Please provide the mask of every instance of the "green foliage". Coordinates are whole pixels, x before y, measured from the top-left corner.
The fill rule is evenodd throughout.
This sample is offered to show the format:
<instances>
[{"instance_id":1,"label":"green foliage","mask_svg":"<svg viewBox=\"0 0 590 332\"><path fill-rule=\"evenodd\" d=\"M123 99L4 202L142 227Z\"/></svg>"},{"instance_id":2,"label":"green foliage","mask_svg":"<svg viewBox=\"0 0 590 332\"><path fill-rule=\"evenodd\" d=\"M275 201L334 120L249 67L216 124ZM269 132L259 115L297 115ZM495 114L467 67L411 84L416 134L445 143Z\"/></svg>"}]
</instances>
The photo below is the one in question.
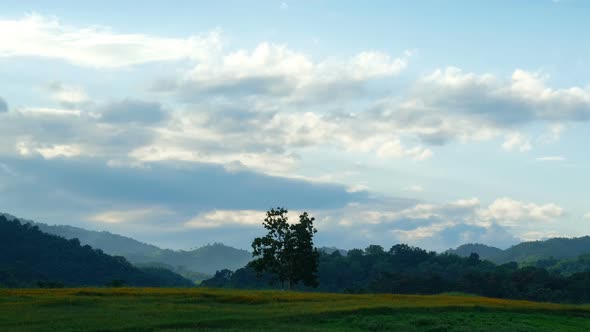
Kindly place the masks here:
<instances>
[{"instance_id":1,"label":"green foliage","mask_svg":"<svg viewBox=\"0 0 590 332\"><path fill-rule=\"evenodd\" d=\"M317 287L317 269L319 253L313 244L313 236L317 232L313 225L314 218L310 218L306 211L300 216L298 223L288 224L287 210L283 208L268 210L263 225L268 232L266 236L254 239L252 244L253 252L253 257L258 257L249 264L259 275L264 272L269 273L284 286L285 281L291 289L300 282L307 286Z\"/></svg>"},{"instance_id":2,"label":"green foliage","mask_svg":"<svg viewBox=\"0 0 590 332\"><path fill-rule=\"evenodd\" d=\"M590 254L586 254L578 257L574 259L567 259L559 260L555 258L551 257L546 259L542 259L535 262L528 264L539 268L544 268L551 272L558 273L562 275L569 276L578 273L590 272Z\"/></svg>"},{"instance_id":3,"label":"green foliage","mask_svg":"<svg viewBox=\"0 0 590 332\"><path fill-rule=\"evenodd\" d=\"M140 270L129 263L125 258L109 256L101 251L86 245L82 246L77 239L67 240L63 238L41 232L38 227L27 224L22 224L16 220L9 220L4 216L0 216L0 287L31 287L35 286L53 288L67 286L100 286L111 284L114 280L118 280L122 283L139 286L192 286L191 282L169 271L150 269Z\"/></svg>"},{"instance_id":4,"label":"green foliage","mask_svg":"<svg viewBox=\"0 0 590 332\"><path fill-rule=\"evenodd\" d=\"M515 262L498 265L482 259L475 253L466 258L446 253L438 254L404 244L396 244L387 253L382 247L373 245L363 250L352 248L345 257L336 252L331 254L321 253L318 270L319 290L325 292L417 294L435 294L445 292L460 292L500 298L524 299L540 301L583 303L590 302L590 272L578 273L566 276L533 266L519 268ZM248 266L216 280L215 287L254 288L268 288L256 275L252 267ZM297 289L308 290L306 286L299 285ZM269 275L263 275L261 280L268 280Z\"/></svg>"}]
</instances>

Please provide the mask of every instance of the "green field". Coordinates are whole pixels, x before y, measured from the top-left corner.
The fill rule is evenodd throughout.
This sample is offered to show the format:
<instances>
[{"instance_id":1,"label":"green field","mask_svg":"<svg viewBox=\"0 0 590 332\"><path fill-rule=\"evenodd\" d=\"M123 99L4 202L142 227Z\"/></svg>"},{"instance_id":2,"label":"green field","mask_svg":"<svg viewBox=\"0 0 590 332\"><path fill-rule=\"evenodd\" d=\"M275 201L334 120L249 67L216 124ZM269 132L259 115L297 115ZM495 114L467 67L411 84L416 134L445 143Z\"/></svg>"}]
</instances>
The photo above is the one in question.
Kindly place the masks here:
<instances>
[{"instance_id":1,"label":"green field","mask_svg":"<svg viewBox=\"0 0 590 332\"><path fill-rule=\"evenodd\" d=\"M590 331L590 306L573 306L494 299L471 296L451 295L420 296L404 295L359 295L300 293L273 291L256 291L193 289L82 288L78 289L32 290L0 290L0 331L495 331Z\"/></svg>"}]
</instances>

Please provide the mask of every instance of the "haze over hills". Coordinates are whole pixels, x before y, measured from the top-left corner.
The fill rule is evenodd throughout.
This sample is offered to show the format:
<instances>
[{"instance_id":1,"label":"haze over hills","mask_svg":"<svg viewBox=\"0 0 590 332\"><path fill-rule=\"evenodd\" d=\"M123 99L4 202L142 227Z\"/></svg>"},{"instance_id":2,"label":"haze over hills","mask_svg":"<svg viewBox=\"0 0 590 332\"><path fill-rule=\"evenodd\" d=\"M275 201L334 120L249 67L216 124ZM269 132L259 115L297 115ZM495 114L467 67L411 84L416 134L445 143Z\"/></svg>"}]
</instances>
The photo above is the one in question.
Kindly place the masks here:
<instances>
[{"instance_id":1,"label":"haze over hills","mask_svg":"<svg viewBox=\"0 0 590 332\"><path fill-rule=\"evenodd\" d=\"M113 257L89 246L80 244L76 239L69 240L42 232L39 228L29 223L25 223L0 215L0 287L25 287L38 286L42 287L69 286L98 286L113 285L187 287L194 285L191 281L166 269L150 268L141 269L132 265L123 257Z\"/></svg>"},{"instance_id":2,"label":"haze over hills","mask_svg":"<svg viewBox=\"0 0 590 332\"><path fill-rule=\"evenodd\" d=\"M104 231L93 231L66 225L50 225L19 219L19 220L32 223L44 232L68 239L78 238L81 244L100 249L109 255L122 256L135 265L141 267L148 266L166 268L181 274L195 281L200 281L220 270L227 269L234 271L246 265L251 259L251 252L234 248L218 243L211 244L194 250L179 251L164 249L123 236ZM502 264L514 261L520 263L531 264L537 261L551 259L563 260L576 259L582 255L590 253L590 236L575 238L555 238L542 241L523 242L504 250L495 247L482 244L465 244L453 249L446 251L467 258L472 252L477 253L481 259L489 260L497 264ZM335 247L323 247L319 250L329 254L338 249L341 255L347 256L347 250L340 249ZM9 220L17 218L7 214L0 214L6 216Z\"/></svg>"},{"instance_id":3,"label":"haze over hills","mask_svg":"<svg viewBox=\"0 0 590 332\"><path fill-rule=\"evenodd\" d=\"M460 246L455 249L449 249L447 252L459 255L465 257L469 256L472 252L477 253L482 259L486 259L498 264L507 263L513 261L520 263L529 263L545 259L553 258L558 259L572 259L582 255L590 253L590 236L586 236L575 238L554 238L541 241L537 241L523 242L504 250L497 248L481 244L467 244Z\"/></svg>"},{"instance_id":4,"label":"haze over hills","mask_svg":"<svg viewBox=\"0 0 590 332\"><path fill-rule=\"evenodd\" d=\"M144 243L131 238L104 231L93 231L66 225L50 225L17 218L5 213L6 217L32 223L44 232L69 239L78 238L81 244L100 249L109 255L122 256L134 264L144 266L149 265L166 267L179 272L196 272L212 276L216 271L224 269L235 270L244 266L250 261L252 256L250 252L227 246L220 243L210 244L193 250L181 251L162 249L153 245Z\"/></svg>"}]
</instances>

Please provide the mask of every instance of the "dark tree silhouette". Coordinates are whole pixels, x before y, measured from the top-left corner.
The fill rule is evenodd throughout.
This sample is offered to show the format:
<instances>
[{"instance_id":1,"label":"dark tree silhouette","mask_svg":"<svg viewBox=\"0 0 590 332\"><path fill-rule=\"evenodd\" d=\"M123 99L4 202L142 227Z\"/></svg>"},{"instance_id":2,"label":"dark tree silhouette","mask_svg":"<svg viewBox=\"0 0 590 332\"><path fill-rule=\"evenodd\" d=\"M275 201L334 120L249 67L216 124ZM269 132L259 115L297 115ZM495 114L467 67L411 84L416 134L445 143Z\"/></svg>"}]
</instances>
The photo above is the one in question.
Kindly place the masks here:
<instances>
[{"instance_id":1,"label":"dark tree silhouette","mask_svg":"<svg viewBox=\"0 0 590 332\"><path fill-rule=\"evenodd\" d=\"M288 224L287 209L279 208L268 211L263 223L264 228L268 231L266 236L254 239L252 244L253 252L253 257L257 257L250 264L258 274L265 272L270 273L275 281L278 280L284 288L286 282L290 290L301 281L305 286L318 287L317 274L319 259L319 254L313 243L313 236L317 231L313 226L314 217L310 217L306 211L299 216L299 223Z\"/></svg>"}]
</instances>

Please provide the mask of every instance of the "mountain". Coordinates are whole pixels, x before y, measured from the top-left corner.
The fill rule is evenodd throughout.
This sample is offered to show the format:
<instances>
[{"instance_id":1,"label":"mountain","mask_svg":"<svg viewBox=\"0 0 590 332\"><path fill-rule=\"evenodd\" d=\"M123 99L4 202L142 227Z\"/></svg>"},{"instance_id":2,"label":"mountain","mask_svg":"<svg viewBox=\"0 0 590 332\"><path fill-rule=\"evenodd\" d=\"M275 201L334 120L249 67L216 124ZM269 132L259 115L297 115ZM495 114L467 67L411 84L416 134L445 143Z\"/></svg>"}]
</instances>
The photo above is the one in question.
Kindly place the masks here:
<instances>
[{"instance_id":1,"label":"mountain","mask_svg":"<svg viewBox=\"0 0 590 332\"><path fill-rule=\"evenodd\" d=\"M30 221L17 218L3 213L9 219L17 219L23 222L30 222L39 227L41 231L68 239L78 238L81 244L90 246L101 250L109 255L122 256L132 263L138 265L148 265L157 266L162 264L171 267L173 271L178 272L194 281L202 280L222 269L235 270L244 266L250 261L252 256L250 252L231 247L218 243L210 244L197 249L186 251L177 251L166 249L162 249L156 246L144 243L131 238L102 231L92 231L77 227L62 225L49 225L41 223L34 223Z\"/></svg>"},{"instance_id":2,"label":"mountain","mask_svg":"<svg viewBox=\"0 0 590 332\"><path fill-rule=\"evenodd\" d=\"M507 263L513 261L520 263L530 263L541 260L552 258L559 259L573 259L579 256L590 253L590 236L574 238L556 238L540 241L523 242L504 250L480 244L469 244L463 245L455 249L451 249L447 251L464 257L468 256L472 252L478 253L482 259L487 259L498 264Z\"/></svg>"},{"instance_id":3,"label":"mountain","mask_svg":"<svg viewBox=\"0 0 590 332\"><path fill-rule=\"evenodd\" d=\"M466 244L460 246L455 249L451 249L447 250L448 253L457 255L463 257L469 257L471 253L477 253L481 259L489 260L492 261L504 251L498 248L476 243L470 243Z\"/></svg>"},{"instance_id":4,"label":"mountain","mask_svg":"<svg viewBox=\"0 0 590 332\"><path fill-rule=\"evenodd\" d=\"M346 256L348 252L347 250L341 249L334 247L329 247L323 246L325 247L318 248L319 251L325 253L329 255L332 254L337 251L343 256Z\"/></svg>"},{"instance_id":5,"label":"mountain","mask_svg":"<svg viewBox=\"0 0 590 332\"><path fill-rule=\"evenodd\" d=\"M0 286L7 287L56 286L93 286L116 285L145 286L188 287L194 285L191 281L167 270L156 268L139 269L122 257L114 257L87 245L82 246L77 239L68 240L64 238L42 232L39 228L31 224L8 218L2 215L0 219Z\"/></svg>"},{"instance_id":6,"label":"mountain","mask_svg":"<svg viewBox=\"0 0 590 332\"><path fill-rule=\"evenodd\" d=\"M558 259L565 259L576 258L581 255L590 253L590 236L574 238L554 238L542 241L538 241L524 242L509 248L496 258L501 263L512 261L521 262L531 262L552 257Z\"/></svg>"}]
</instances>

